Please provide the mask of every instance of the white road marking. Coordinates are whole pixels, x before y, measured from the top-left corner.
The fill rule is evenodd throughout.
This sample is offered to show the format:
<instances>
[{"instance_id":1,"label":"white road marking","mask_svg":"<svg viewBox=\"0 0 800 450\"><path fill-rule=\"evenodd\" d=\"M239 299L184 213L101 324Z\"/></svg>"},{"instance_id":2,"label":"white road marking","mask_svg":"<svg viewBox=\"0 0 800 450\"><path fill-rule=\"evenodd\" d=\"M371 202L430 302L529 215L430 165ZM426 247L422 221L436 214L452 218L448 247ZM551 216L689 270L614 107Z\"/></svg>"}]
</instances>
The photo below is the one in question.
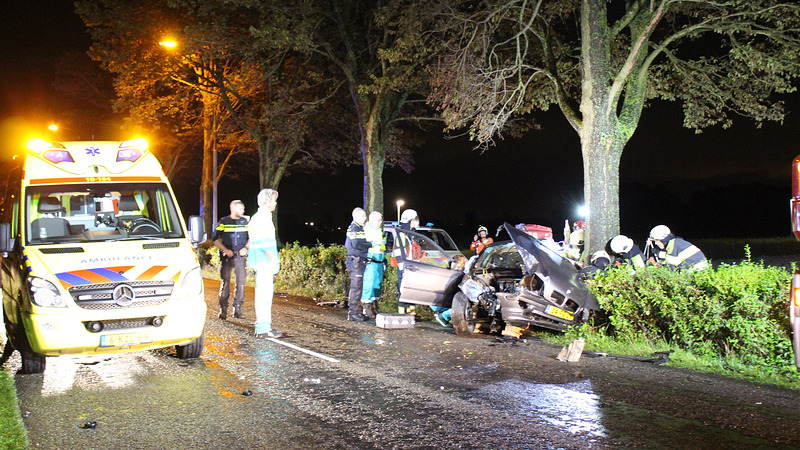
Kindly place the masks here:
<instances>
[{"instance_id":1,"label":"white road marking","mask_svg":"<svg viewBox=\"0 0 800 450\"><path fill-rule=\"evenodd\" d=\"M275 338L265 338L268 340L302 352L319 358L330 362L337 363L340 361L336 359L298 346Z\"/></svg>"}]
</instances>

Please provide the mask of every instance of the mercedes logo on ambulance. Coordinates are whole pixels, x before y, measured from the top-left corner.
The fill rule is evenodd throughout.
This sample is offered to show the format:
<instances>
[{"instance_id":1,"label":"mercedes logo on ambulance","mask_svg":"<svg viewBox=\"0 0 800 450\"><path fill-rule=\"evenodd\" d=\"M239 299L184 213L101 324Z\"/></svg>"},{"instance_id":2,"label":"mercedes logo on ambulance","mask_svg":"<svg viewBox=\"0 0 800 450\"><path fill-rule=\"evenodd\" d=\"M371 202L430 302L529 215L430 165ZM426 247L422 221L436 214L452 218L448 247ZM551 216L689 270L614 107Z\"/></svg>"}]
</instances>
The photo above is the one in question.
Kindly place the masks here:
<instances>
[{"instance_id":1,"label":"mercedes logo on ambulance","mask_svg":"<svg viewBox=\"0 0 800 450\"><path fill-rule=\"evenodd\" d=\"M112 298L118 305L123 307L127 306L131 304L135 298L135 294L132 287L126 284L119 284L114 290L112 294Z\"/></svg>"}]
</instances>

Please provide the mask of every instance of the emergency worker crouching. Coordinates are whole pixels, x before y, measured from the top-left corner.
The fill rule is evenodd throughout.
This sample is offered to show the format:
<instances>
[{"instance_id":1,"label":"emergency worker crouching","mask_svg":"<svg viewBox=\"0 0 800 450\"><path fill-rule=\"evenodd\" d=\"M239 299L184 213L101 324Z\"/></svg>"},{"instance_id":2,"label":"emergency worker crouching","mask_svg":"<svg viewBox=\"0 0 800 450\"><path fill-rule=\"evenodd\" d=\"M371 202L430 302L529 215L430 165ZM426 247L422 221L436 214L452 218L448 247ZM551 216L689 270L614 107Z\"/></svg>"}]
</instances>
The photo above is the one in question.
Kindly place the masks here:
<instances>
[{"instance_id":1,"label":"emergency worker crouching","mask_svg":"<svg viewBox=\"0 0 800 450\"><path fill-rule=\"evenodd\" d=\"M565 220L565 244L563 250L563 256L579 265L584 246L585 226L585 222L581 220L574 222L571 232L569 228L569 222Z\"/></svg>"},{"instance_id":2,"label":"emergency worker crouching","mask_svg":"<svg viewBox=\"0 0 800 450\"><path fill-rule=\"evenodd\" d=\"M473 241L470 248L478 255L482 252L485 247L493 243L493 238L488 237L488 229L484 226L479 226L477 230L477 234L473 236Z\"/></svg>"},{"instance_id":3,"label":"emergency worker crouching","mask_svg":"<svg viewBox=\"0 0 800 450\"><path fill-rule=\"evenodd\" d=\"M383 278L385 259L385 252L386 248L383 227L383 214L377 211L373 211L369 216L369 219L364 228L366 240L370 243L371 247L369 248L367 256L369 260L364 273L361 302L363 309L363 314L369 319L374 319L378 312L377 303L381 293L381 285Z\"/></svg>"},{"instance_id":4,"label":"emergency worker crouching","mask_svg":"<svg viewBox=\"0 0 800 450\"><path fill-rule=\"evenodd\" d=\"M392 256L392 265L397 267L397 282L398 300L400 296L404 267L403 262L405 258L418 260L421 253L421 249L419 244L410 239L403 233L398 233L393 245ZM406 209L401 215L399 228L402 230L414 230L420 225L419 217L416 211L412 209ZM405 314L415 314L415 305L398 301L398 313Z\"/></svg>"},{"instance_id":5,"label":"emergency worker crouching","mask_svg":"<svg viewBox=\"0 0 800 450\"><path fill-rule=\"evenodd\" d=\"M648 240L655 248L652 257L657 264L666 266L673 270L700 270L708 267L708 261L703 253L699 248L687 241L679 237L676 237L666 225L658 225L651 230Z\"/></svg>"},{"instance_id":6,"label":"emergency worker crouching","mask_svg":"<svg viewBox=\"0 0 800 450\"><path fill-rule=\"evenodd\" d=\"M632 239L624 235L618 235L610 240L607 246L609 253L609 255L614 257L614 264L618 266L623 265L629 265L635 268L645 267L645 261L640 247L634 243Z\"/></svg>"},{"instance_id":7,"label":"emergency worker crouching","mask_svg":"<svg viewBox=\"0 0 800 450\"><path fill-rule=\"evenodd\" d=\"M590 264L580 270L580 271L585 277L592 278L606 271L611 262L611 258L607 252L601 250L593 253L590 259Z\"/></svg>"},{"instance_id":8,"label":"emergency worker crouching","mask_svg":"<svg viewBox=\"0 0 800 450\"><path fill-rule=\"evenodd\" d=\"M346 266L350 276L350 285L348 299L348 311L347 320L363 322L367 320L366 316L362 314L361 297L363 289L364 274L368 260L368 251L371 244L367 241L364 228L367 218L365 210L361 208L355 208L352 212L353 221L349 226L346 233L345 247L347 251Z\"/></svg>"}]
</instances>

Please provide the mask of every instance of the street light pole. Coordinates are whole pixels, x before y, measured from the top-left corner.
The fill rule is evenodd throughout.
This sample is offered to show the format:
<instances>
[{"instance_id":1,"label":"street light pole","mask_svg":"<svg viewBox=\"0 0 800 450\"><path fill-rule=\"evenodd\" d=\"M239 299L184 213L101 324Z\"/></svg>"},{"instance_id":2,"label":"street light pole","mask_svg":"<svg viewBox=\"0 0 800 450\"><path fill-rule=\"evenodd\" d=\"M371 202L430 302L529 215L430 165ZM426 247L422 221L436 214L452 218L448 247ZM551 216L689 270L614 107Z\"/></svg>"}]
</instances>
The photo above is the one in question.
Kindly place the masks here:
<instances>
[{"instance_id":1,"label":"street light pole","mask_svg":"<svg viewBox=\"0 0 800 450\"><path fill-rule=\"evenodd\" d=\"M401 212L401 206L405 205L404 204L404 200L397 200L396 204L397 206L397 219L398 223L400 222Z\"/></svg>"}]
</instances>

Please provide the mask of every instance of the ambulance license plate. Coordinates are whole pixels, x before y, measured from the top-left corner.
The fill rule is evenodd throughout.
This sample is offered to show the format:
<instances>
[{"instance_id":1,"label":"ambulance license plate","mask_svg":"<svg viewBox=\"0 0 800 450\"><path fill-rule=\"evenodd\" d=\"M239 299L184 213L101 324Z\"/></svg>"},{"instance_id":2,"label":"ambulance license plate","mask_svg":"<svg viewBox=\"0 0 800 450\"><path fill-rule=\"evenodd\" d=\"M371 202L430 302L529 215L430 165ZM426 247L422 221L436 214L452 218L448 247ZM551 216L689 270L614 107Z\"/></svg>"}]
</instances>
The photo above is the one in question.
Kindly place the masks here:
<instances>
[{"instance_id":1,"label":"ambulance license plate","mask_svg":"<svg viewBox=\"0 0 800 450\"><path fill-rule=\"evenodd\" d=\"M574 316L566 311L554 306L550 305L545 309L545 313L550 315L564 319L570 321L574 321Z\"/></svg>"},{"instance_id":2,"label":"ambulance license plate","mask_svg":"<svg viewBox=\"0 0 800 450\"><path fill-rule=\"evenodd\" d=\"M153 337L152 332L140 332L138 333L121 334L111 335L102 335L100 342L101 347L125 346L149 343L153 342Z\"/></svg>"}]
</instances>

